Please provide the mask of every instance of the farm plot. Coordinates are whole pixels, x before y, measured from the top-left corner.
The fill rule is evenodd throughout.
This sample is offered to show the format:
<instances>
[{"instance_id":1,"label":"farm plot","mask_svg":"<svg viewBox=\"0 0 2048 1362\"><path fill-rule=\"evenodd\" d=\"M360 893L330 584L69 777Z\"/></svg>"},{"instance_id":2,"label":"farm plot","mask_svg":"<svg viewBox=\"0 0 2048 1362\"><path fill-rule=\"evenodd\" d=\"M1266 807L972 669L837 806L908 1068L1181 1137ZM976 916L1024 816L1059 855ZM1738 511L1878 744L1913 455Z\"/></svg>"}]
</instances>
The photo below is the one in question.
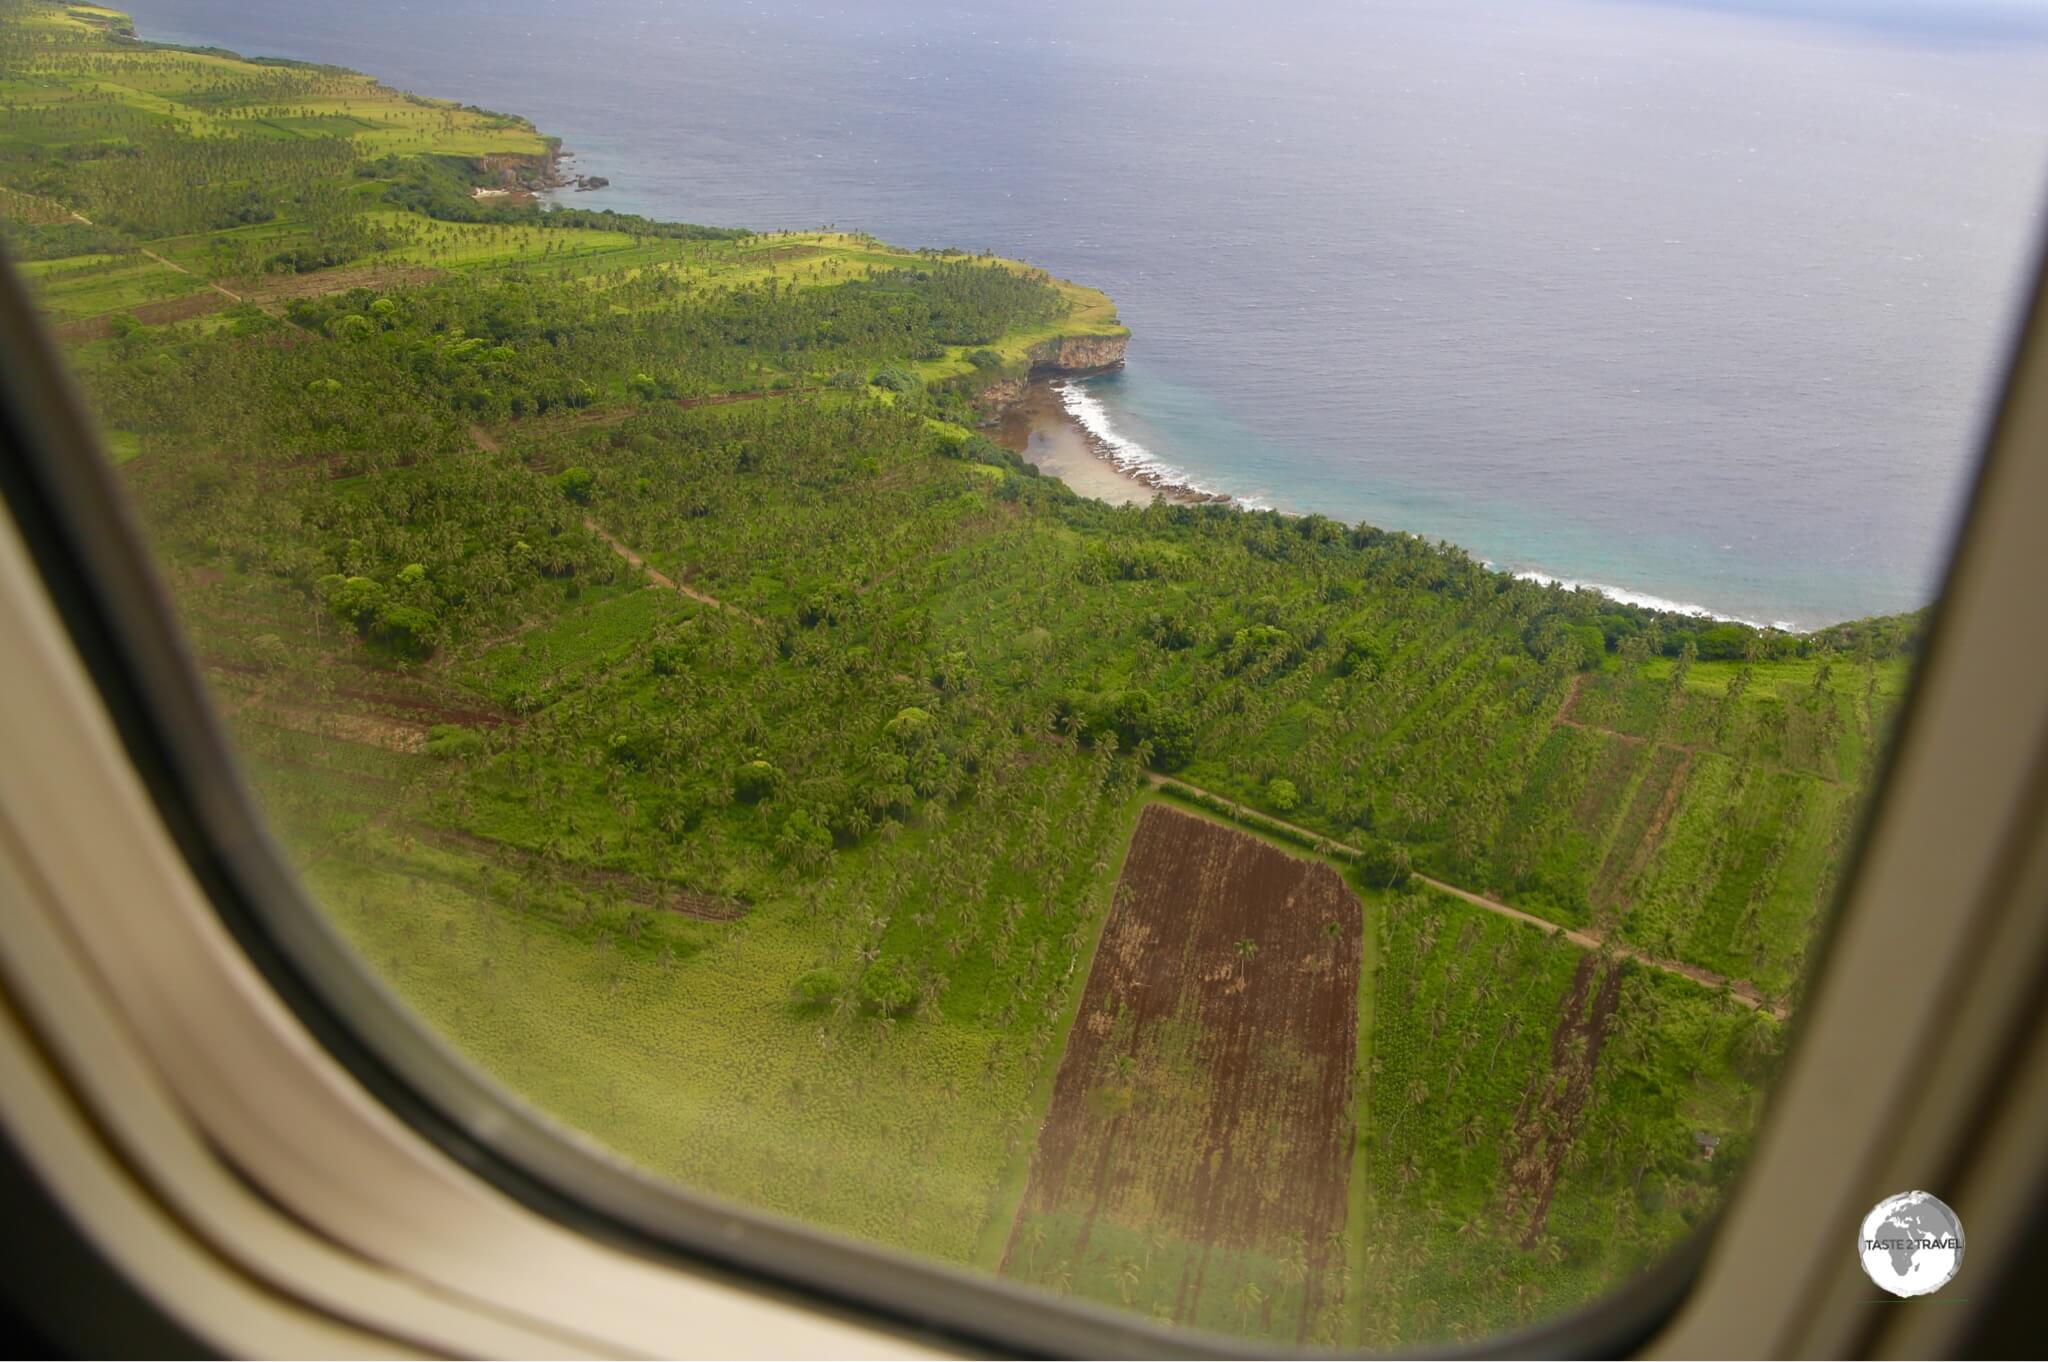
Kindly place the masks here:
<instances>
[{"instance_id":1,"label":"farm plot","mask_svg":"<svg viewBox=\"0 0 2048 1362\"><path fill-rule=\"evenodd\" d=\"M1141 817L1062 1064L1003 1266L1008 1274L1193 1326L1295 1340L1326 1332L1342 1307L1362 930L1361 905L1334 871L1228 828L1155 804Z\"/></svg>"},{"instance_id":2,"label":"farm plot","mask_svg":"<svg viewBox=\"0 0 2048 1362\"><path fill-rule=\"evenodd\" d=\"M1643 1270L1707 1215L1742 1162L1779 1045L1779 1027L1767 1016L1684 978L1579 951L1565 937L1492 915L1434 891L1412 889L1375 904L1377 939L1369 1099L1360 1119L1367 1151L1366 1197L1353 1229L1363 1267L1362 1287L1349 1304L1358 1345L1389 1350L1498 1333L1591 1300ZM1719 1143L1719 1155L1702 1157L1702 1135Z\"/></svg>"}]
</instances>

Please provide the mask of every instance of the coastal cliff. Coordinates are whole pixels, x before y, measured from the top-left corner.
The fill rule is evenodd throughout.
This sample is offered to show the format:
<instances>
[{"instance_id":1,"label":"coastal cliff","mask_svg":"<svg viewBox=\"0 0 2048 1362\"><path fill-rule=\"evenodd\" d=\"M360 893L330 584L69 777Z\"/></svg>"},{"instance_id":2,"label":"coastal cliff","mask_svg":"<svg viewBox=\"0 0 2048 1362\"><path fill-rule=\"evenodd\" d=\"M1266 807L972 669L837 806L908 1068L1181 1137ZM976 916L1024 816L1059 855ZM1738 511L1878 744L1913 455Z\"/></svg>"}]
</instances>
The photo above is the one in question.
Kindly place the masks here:
<instances>
[{"instance_id":1,"label":"coastal cliff","mask_svg":"<svg viewBox=\"0 0 2048 1362\"><path fill-rule=\"evenodd\" d=\"M974 395L973 403L981 425L990 426L998 424L1012 414L1022 410L1029 391L1028 381L1023 376L998 379L985 385Z\"/></svg>"},{"instance_id":2,"label":"coastal cliff","mask_svg":"<svg viewBox=\"0 0 2048 1362\"><path fill-rule=\"evenodd\" d=\"M1087 334L1055 337L1032 346L1027 353L1029 364L1027 374L1002 377L983 385L973 399L983 425L994 425L1023 408L1032 382L1104 373L1122 366L1130 335L1124 334Z\"/></svg>"},{"instance_id":3,"label":"coastal cliff","mask_svg":"<svg viewBox=\"0 0 2048 1362\"><path fill-rule=\"evenodd\" d=\"M1030 378L1043 378L1084 375L1104 372L1122 366L1129 339L1128 332L1120 335L1082 335L1058 337L1033 347L1030 353L1031 364Z\"/></svg>"}]
</instances>

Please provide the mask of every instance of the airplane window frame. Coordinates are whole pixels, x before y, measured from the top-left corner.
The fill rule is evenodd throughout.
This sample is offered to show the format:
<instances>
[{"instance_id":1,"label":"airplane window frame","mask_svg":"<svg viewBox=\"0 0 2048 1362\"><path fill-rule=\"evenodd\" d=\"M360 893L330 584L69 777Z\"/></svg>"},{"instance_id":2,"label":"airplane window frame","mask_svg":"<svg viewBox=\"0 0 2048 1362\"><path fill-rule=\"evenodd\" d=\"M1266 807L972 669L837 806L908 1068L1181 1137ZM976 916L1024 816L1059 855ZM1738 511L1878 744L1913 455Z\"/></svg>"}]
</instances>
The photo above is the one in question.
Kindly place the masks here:
<instances>
[{"instance_id":1,"label":"airplane window frame","mask_svg":"<svg viewBox=\"0 0 2048 1362\"><path fill-rule=\"evenodd\" d=\"M863 1244L657 1181L600 1155L522 1104L419 1025L347 947L298 884L247 791L194 661L96 437L11 265L0 285L1 493L158 816L232 937L294 1016L363 1088L457 1164L516 1202L580 1233L672 1266L740 1275L953 1347L1068 1355L1248 1355L1249 1343L1175 1330ZM1599 1300L1515 1334L1424 1352L1428 1356L1623 1355L1649 1340L1685 1306L1719 1226L1712 1217L1650 1271ZM1920 681L1944 634L1944 591L1884 770L1877 781L1814 964L1816 979L1828 973L1841 907L1855 892L1873 814L1891 799L1896 762L1922 710ZM1979 461L1966 527L1975 524L1991 458ZM2033 295L2036 338L2048 317L2048 295L2037 277ZM1958 529L1950 574L1970 532Z\"/></svg>"}]
</instances>

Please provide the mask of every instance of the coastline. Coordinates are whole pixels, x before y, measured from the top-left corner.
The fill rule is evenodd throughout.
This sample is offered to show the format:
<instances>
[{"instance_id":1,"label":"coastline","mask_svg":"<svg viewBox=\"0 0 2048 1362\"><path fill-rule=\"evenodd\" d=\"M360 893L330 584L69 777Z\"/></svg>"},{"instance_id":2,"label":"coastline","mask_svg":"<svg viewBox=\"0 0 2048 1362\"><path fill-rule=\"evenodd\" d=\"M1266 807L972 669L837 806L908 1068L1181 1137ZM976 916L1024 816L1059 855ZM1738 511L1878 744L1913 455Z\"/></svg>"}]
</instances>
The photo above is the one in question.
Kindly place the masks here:
<instances>
[{"instance_id":1,"label":"coastline","mask_svg":"<svg viewBox=\"0 0 2048 1362\"><path fill-rule=\"evenodd\" d=\"M1218 504L1258 510L1258 505L1182 481L1166 466L1122 457L1117 447L1088 425L1062 394L1072 375L1030 380L1021 400L1008 407L994 428L995 440L1082 496L1120 506L1144 506L1157 497L1182 505ZM1710 607L1609 584L1572 579L1538 569L1511 566L1481 558L1482 566L1504 575L1569 592L1591 591L1618 605L1682 617L1740 625L1760 631L1802 636L1828 626L1803 625L1787 619L1764 621L1718 611Z\"/></svg>"},{"instance_id":2,"label":"coastline","mask_svg":"<svg viewBox=\"0 0 2048 1362\"><path fill-rule=\"evenodd\" d=\"M1270 509L1270 504L1204 488L1173 467L1153 460L1149 450L1124 448L1118 434L1094 428L1058 395L1067 384L1121 366L1121 337L1129 333L1118 326L1116 357L1100 365L1085 349L1109 334L1080 330L1051 338L1050 377L1028 380L1022 401L1008 408L988 432L1002 444L1082 496L1114 505L1147 505L1157 497L1178 505L1216 504L1251 510ZM472 198L561 205L573 194L611 187L607 176L581 173L570 166L578 154L522 116L516 121L544 144L538 152L493 152L465 158L496 177L494 184L474 186ZM1619 606L1679 617L1736 624L1763 632L1803 635L1821 633L1838 625L1887 615L1822 616L1822 624L1730 613L1707 605L1571 575L1571 570L1511 565L1480 556L1480 564L1503 575L1566 592L1591 592ZM109 30L115 38L194 51L213 50L203 44L143 39L132 22ZM453 109L482 112L452 99L422 96L426 101ZM1114 303L1097 293L1110 325L1116 325ZM1891 613L1910 614L1930 609L1931 600ZM1081 355L1068 361L1067 346L1083 347Z\"/></svg>"},{"instance_id":3,"label":"coastline","mask_svg":"<svg viewBox=\"0 0 2048 1362\"><path fill-rule=\"evenodd\" d=\"M1120 463L1113 448L1095 432L1091 431L1063 401L1059 389L1067 379L1033 380L1026 387L1023 399L1004 413L995 430L996 441L1037 466L1043 475L1058 478L1077 494L1114 505L1148 505L1156 496L1174 504L1232 504L1234 499L1181 481L1154 467Z\"/></svg>"}]
</instances>

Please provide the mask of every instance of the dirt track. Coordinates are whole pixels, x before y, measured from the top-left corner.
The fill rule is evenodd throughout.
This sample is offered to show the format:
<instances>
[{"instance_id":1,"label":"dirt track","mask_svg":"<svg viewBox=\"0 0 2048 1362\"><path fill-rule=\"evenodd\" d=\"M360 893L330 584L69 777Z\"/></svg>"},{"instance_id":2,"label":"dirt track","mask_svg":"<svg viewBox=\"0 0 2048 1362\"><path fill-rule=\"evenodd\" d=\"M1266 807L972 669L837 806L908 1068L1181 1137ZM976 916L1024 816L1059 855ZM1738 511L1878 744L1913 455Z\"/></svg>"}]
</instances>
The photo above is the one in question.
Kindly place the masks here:
<instances>
[{"instance_id":1,"label":"dirt track","mask_svg":"<svg viewBox=\"0 0 2048 1362\"><path fill-rule=\"evenodd\" d=\"M1535 1248L1545 1231L1547 1218L1567 1154L1583 1130L1600 1057L1621 995L1621 972L1610 967L1602 977L1595 957L1581 957L1552 1038L1548 1068L1535 1075L1519 1103L1506 1156L1508 1174L1504 1210L1508 1222L1522 1222L1518 1240L1524 1250Z\"/></svg>"},{"instance_id":2,"label":"dirt track","mask_svg":"<svg viewBox=\"0 0 2048 1362\"><path fill-rule=\"evenodd\" d=\"M1590 951L1605 950L1657 970L1686 977L1713 989L1727 987L1732 996L1750 1008L1765 1011L1782 1022L1790 1013L1783 1005L1766 1001L1754 988L1697 966L1653 956L1597 933L1564 927L1491 898L1414 871L1413 879L1490 912L1538 927L1548 933L1561 933L1572 943ZM1247 807L1179 779L1148 772L1153 787L1175 784L1217 801L1241 816L1252 816L1320 841L1345 854L1358 855L1357 849L1322 834Z\"/></svg>"},{"instance_id":3,"label":"dirt track","mask_svg":"<svg viewBox=\"0 0 2048 1362\"><path fill-rule=\"evenodd\" d=\"M592 517L585 516L585 527L604 540L619 557L644 574L656 585L706 605L741 616L758 625L766 625L761 618L683 583L677 582L646 563L642 556L607 531ZM471 439L481 448L491 453L501 453L502 449L493 437L480 426L471 426Z\"/></svg>"}]
</instances>

